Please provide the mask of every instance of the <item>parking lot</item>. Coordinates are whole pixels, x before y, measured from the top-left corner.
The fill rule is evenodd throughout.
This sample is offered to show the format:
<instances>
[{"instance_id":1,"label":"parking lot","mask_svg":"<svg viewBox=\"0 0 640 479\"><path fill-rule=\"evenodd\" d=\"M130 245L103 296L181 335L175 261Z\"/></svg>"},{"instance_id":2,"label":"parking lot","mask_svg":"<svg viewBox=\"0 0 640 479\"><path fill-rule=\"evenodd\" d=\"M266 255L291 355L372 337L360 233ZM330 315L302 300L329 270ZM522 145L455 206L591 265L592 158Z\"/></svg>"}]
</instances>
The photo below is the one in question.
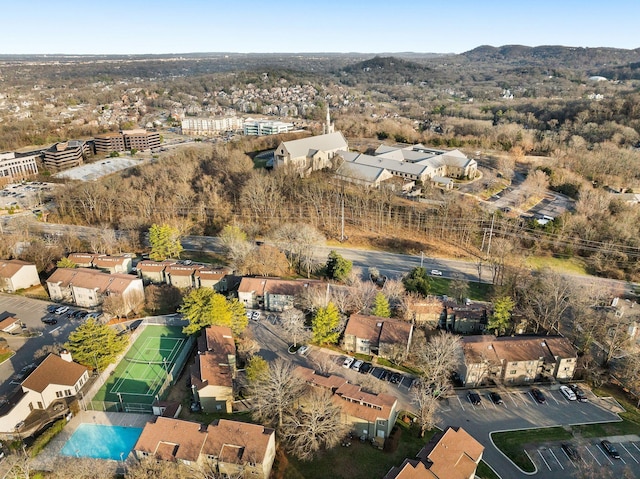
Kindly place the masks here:
<instances>
[{"instance_id":1,"label":"parking lot","mask_svg":"<svg viewBox=\"0 0 640 479\"><path fill-rule=\"evenodd\" d=\"M531 448L526 451L537 468L541 477L560 478L568 476L580 477L581 471L595 471L599 469L608 469L612 477L622 477L625 469L631 473L635 471L636 477L640 477L640 440L627 440L631 438L638 439L637 436L624 436L617 438L609 438L619 453L620 459L612 458L600 444L600 439L592 439L578 444L574 442L570 444L575 452L574 458L570 457L561 444L548 447Z\"/></svg>"},{"instance_id":2,"label":"parking lot","mask_svg":"<svg viewBox=\"0 0 640 479\"><path fill-rule=\"evenodd\" d=\"M8 345L16 354L0 365L0 396L5 396L16 388L24 377L44 356L46 351L58 352L55 347L61 347L67 340L70 332L74 330L83 320L77 317L68 317L69 313L80 310L80 308L72 308L60 315L46 311L48 306L60 306L50 302L32 299L16 295L0 294L0 313L6 312L15 316L24 324L29 335L21 334L26 331L21 329L20 334L2 334ZM55 319L55 324L47 324L42 320Z\"/></svg>"},{"instance_id":3,"label":"parking lot","mask_svg":"<svg viewBox=\"0 0 640 479\"><path fill-rule=\"evenodd\" d=\"M10 184L4 187L0 192L0 207L5 209L12 208L29 209L42 204L44 199L51 193L55 185L50 183L36 182L29 182L22 184Z\"/></svg>"}]
</instances>

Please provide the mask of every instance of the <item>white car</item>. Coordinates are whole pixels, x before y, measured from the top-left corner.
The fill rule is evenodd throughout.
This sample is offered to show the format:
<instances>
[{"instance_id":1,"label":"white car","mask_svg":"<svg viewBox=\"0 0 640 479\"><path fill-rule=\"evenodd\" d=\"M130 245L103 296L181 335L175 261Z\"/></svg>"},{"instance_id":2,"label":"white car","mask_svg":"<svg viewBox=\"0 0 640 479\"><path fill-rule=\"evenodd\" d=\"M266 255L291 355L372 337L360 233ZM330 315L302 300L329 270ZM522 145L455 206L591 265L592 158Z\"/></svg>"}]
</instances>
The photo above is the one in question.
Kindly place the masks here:
<instances>
[{"instance_id":1,"label":"white car","mask_svg":"<svg viewBox=\"0 0 640 479\"><path fill-rule=\"evenodd\" d=\"M352 364L351 369L355 370L355 371L359 372L361 367L364 362L365 361L359 360L357 360Z\"/></svg>"},{"instance_id":2,"label":"white car","mask_svg":"<svg viewBox=\"0 0 640 479\"><path fill-rule=\"evenodd\" d=\"M61 315L67 312L70 308L67 306L63 306L56 309L55 314L57 315Z\"/></svg>"},{"instance_id":3,"label":"white car","mask_svg":"<svg viewBox=\"0 0 640 479\"><path fill-rule=\"evenodd\" d=\"M310 350L309 346L305 345L303 345L298 349L297 353L302 356L306 355L309 351Z\"/></svg>"},{"instance_id":4,"label":"white car","mask_svg":"<svg viewBox=\"0 0 640 479\"><path fill-rule=\"evenodd\" d=\"M567 386L563 385L561 386L560 387L560 391L567 400L572 401L576 401L577 397L575 393Z\"/></svg>"},{"instance_id":5,"label":"white car","mask_svg":"<svg viewBox=\"0 0 640 479\"><path fill-rule=\"evenodd\" d=\"M261 317L261 313L258 311L253 311L252 314L251 319L254 321L259 321Z\"/></svg>"},{"instance_id":6,"label":"white car","mask_svg":"<svg viewBox=\"0 0 640 479\"><path fill-rule=\"evenodd\" d=\"M436 269L432 269L434 270L431 270L430 274L434 276L443 276L443 275L442 271Z\"/></svg>"},{"instance_id":7,"label":"white car","mask_svg":"<svg viewBox=\"0 0 640 479\"><path fill-rule=\"evenodd\" d=\"M355 359L351 357L347 357L344 361L342 366L347 369L351 367L355 360Z\"/></svg>"}]
</instances>

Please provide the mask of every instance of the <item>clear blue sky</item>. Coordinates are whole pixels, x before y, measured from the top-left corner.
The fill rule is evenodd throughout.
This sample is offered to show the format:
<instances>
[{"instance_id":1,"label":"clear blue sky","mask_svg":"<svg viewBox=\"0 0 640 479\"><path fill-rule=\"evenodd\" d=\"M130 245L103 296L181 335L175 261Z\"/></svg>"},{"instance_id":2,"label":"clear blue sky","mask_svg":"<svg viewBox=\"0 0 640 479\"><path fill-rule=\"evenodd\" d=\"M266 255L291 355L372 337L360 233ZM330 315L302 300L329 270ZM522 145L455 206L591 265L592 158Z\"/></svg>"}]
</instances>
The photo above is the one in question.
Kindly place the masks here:
<instances>
[{"instance_id":1,"label":"clear blue sky","mask_svg":"<svg viewBox=\"0 0 640 479\"><path fill-rule=\"evenodd\" d=\"M613 0L602 2L590 0L519 0L503 1L481 0L326 0L322 1L294 0L154 0L16 0L3 2L0 54L121 54L219 52L415 52L460 53L482 45L502 46L507 44L634 48L640 47L637 22L640 17L640 0Z\"/></svg>"}]
</instances>

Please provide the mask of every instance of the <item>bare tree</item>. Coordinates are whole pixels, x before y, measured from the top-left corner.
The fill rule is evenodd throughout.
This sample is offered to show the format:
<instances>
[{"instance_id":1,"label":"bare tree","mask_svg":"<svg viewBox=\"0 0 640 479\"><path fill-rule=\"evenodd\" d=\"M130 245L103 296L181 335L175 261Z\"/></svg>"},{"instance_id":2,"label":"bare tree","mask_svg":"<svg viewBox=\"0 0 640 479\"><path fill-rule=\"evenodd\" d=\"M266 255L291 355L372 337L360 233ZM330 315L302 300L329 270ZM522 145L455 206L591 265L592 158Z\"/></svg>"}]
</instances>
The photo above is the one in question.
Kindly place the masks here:
<instances>
[{"instance_id":1,"label":"bare tree","mask_svg":"<svg viewBox=\"0 0 640 479\"><path fill-rule=\"evenodd\" d=\"M285 311L280 315L280 324L287 339L291 342L293 342L293 346L296 347L298 342L307 340L310 336L310 334L305 325L305 317L303 312L297 309L293 308Z\"/></svg>"},{"instance_id":2,"label":"bare tree","mask_svg":"<svg viewBox=\"0 0 640 479\"><path fill-rule=\"evenodd\" d=\"M219 237L220 241L229 260L231 265L236 271L240 272L244 271L245 262L248 256L253 250L255 248L253 244L247 240L247 234L236 226L229 225L224 228Z\"/></svg>"},{"instance_id":3,"label":"bare tree","mask_svg":"<svg viewBox=\"0 0 640 479\"><path fill-rule=\"evenodd\" d=\"M252 396L254 417L262 423L277 426L279 430L283 427L285 415L291 410L295 402L301 395L305 386L304 381L293 373L293 365L280 359L270 364L268 372L265 378L259 379L249 385Z\"/></svg>"},{"instance_id":4,"label":"bare tree","mask_svg":"<svg viewBox=\"0 0 640 479\"><path fill-rule=\"evenodd\" d=\"M356 280L351 286L352 298L352 303L354 311L359 312L368 310L373 304L376 296L379 290L371 281Z\"/></svg>"},{"instance_id":5,"label":"bare tree","mask_svg":"<svg viewBox=\"0 0 640 479\"><path fill-rule=\"evenodd\" d=\"M50 477L53 479L86 479L101 478L108 479L118 477L116 470L117 466L114 461L106 461L97 459L83 458L75 458L68 457L64 458L59 458L55 460Z\"/></svg>"},{"instance_id":6,"label":"bare tree","mask_svg":"<svg viewBox=\"0 0 640 479\"><path fill-rule=\"evenodd\" d=\"M420 437L424 437L426 431L432 429L436 424L435 416L438 406L438 399L434 392L433 387L423 379L419 379L416 383L412 391L412 398L413 402L417 407L417 416L420 427Z\"/></svg>"},{"instance_id":7,"label":"bare tree","mask_svg":"<svg viewBox=\"0 0 640 479\"><path fill-rule=\"evenodd\" d=\"M304 310L310 313L314 313L319 309L327 306L331 299L328 294L328 290L326 285L320 285L314 284L302 289L296 300L300 307Z\"/></svg>"},{"instance_id":8,"label":"bare tree","mask_svg":"<svg viewBox=\"0 0 640 479\"><path fill-rule=\"evenodd\" d=\"M560 334L561 320L570 306L573 292L570 282L564 277L548 269L544 269L535 276L519 291L518 312L534 324L536 333L541 328L549 332L553 330Z\"/></svg>"},{"instance_id":9,"label":"bare tree","mask_svg":"<svg viewBox=\"0 0 640 479\"><path fill-rule=\"evenodd\" d=\"M273 240L281 250L283 250L289 259L291 267L295 267L301 272L305 272L309 278L312 269L318 265L314 255L315 247L325 242L324 236L316 229L312 225L304 224L285 223L273 232L272 236Z\"/></svg>"},{"instance_id":10,"label":"bare tree","mask_svg":"<svg viewBox=\"0 0 640 479\"><path fill-rule=\"evenodd\" d=\"M332 401L331 392L313 387L300 401L300 407L289 411L286 415L282 429L282 435L286 440L289 450L298 458L305 461L313 459L314 454L321 449L329 449L337 445L349 429L348 425L343 423L341 419L341 407Z\"/></svg>"},{"instance_id":11,"label":"bare tree","mask_svg":"<svg viewBox=\"0 0 640 479\"><path fill-rule=\"evenodd\" d=\"M422 378L425 383L440 395L446 393L451 386L449 381L450 373L454 371L460 360L462 353L462 347L460 337L443 331L440 332L430 337L426 342L421 344L414 342L414 355L416 364L420 369L422 373Z\"/></svg>"},{"instance_id":12,"label":"bare tree","mask_svg":"<svg viewBox=\"0 0 640 479\"><path fill-rule=\"evenodd\" d=\"M269 245L263 245L257 248L253 248L244 258L243 269L249 274L265 276L285 276L289 271L287 258L281 251L274 247Z\"/></svg>"}]
</instances>

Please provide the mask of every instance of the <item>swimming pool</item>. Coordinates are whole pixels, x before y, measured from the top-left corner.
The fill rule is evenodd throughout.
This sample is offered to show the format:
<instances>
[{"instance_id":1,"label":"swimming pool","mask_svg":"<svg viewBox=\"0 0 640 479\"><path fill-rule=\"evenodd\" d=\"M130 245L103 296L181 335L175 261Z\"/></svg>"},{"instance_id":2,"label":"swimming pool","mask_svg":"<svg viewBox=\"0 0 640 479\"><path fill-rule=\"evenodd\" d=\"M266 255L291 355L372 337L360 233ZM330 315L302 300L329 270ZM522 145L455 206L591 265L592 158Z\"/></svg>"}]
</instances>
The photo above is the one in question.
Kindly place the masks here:
<instances>
[{"instance_id":1,"label":"swimming pool","mask_svg":"<svg viewBox=\"0 0 640 479\"><path fill-rule=\"evenodd\" d=\"M60 453L66 456L120 460L125 459L129 454L142 432L142 428L102 425L82 423L75 431L65 444Z\"/></svg>"}]
</instances>

